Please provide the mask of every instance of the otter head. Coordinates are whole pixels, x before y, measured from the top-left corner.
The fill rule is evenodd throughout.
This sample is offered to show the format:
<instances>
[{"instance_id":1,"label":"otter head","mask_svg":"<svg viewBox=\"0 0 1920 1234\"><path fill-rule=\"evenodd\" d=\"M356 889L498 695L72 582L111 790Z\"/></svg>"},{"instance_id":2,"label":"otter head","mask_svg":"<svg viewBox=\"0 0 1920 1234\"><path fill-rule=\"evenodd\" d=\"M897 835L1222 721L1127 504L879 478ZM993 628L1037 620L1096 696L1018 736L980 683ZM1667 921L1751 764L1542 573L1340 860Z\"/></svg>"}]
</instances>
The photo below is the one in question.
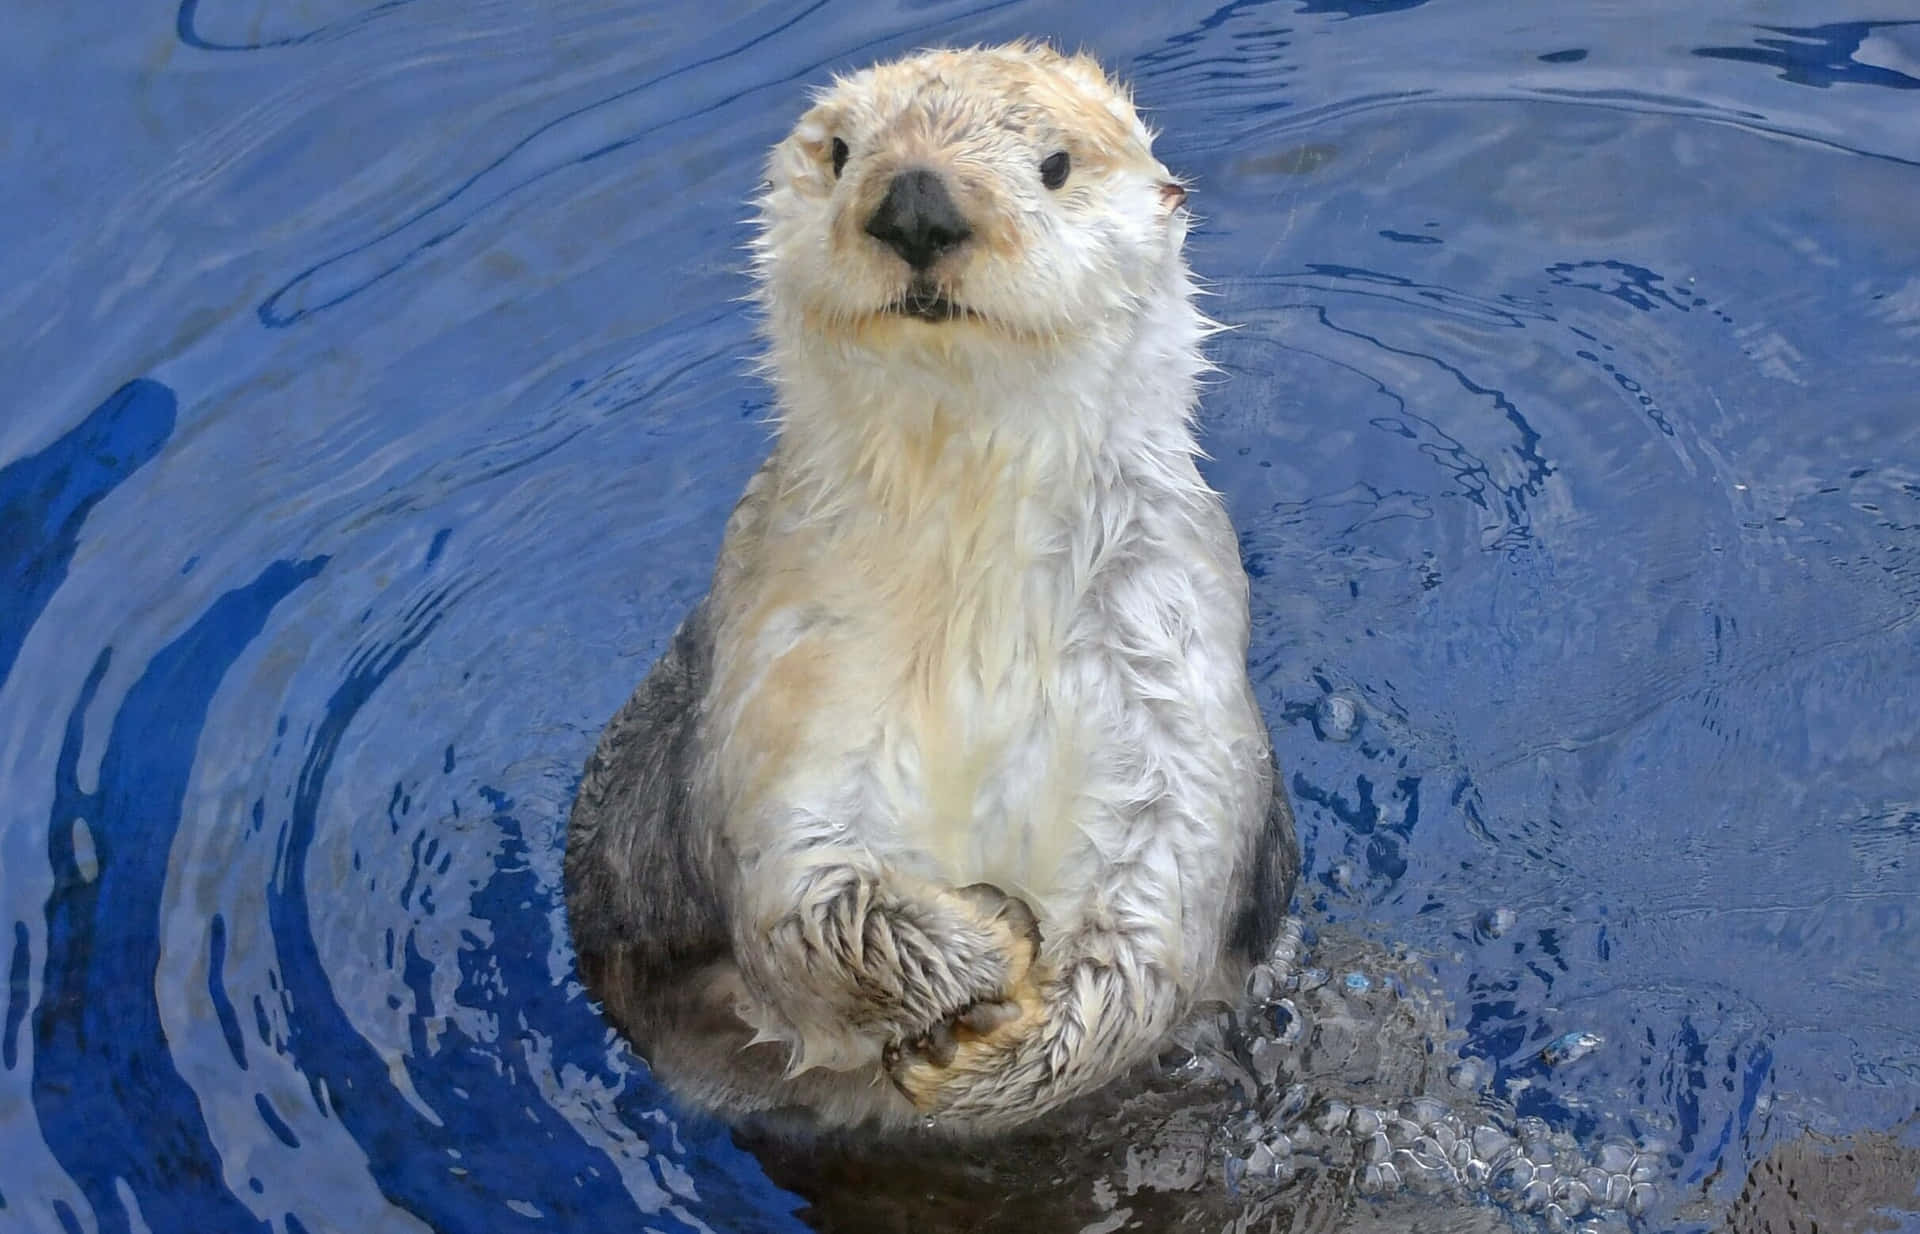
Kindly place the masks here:
<instances>
[{"instance_id":1,"label":"otter head","mask_svg":"<svg viewBox=\"0 0 1920 1234\"><path fill-rule=\"evenodd\" d=\"M1003 48L930 51L860 72L829 87L772 154L755 251L760 291L776 346L833 342L864 349L955 354L980 343L1004 353L1010 340L1033 352L1105 339L1121 344L1146 306L1190 291L1180 249L1185 236L1184 189L1150 151L1152 137L1126 96L1091 59L1025 43Z\"/></svg>"}]
</instances>

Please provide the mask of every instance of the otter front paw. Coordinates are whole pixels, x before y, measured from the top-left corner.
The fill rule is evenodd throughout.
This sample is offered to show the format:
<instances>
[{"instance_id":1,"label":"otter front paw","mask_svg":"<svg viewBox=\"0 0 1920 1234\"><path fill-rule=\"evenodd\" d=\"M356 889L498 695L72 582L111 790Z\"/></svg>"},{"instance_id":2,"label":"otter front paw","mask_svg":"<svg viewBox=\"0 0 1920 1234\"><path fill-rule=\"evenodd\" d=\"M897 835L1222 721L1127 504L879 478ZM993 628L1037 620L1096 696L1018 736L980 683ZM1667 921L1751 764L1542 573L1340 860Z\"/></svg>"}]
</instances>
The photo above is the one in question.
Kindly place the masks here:
<instances>
[{"instance_id":1,"label":"otter front paw","mask_svg":"<svg viewBox=\"0 0 1920 1234\"><path fill-rule=\"evenodd\" d=\"M972 902L1000 936L1007 966L1004 986L990 996L979 998L915 1037L887 1045L882 1060L895 1086L921 1111L932 1112L947 1104L947 1093L966 1086L973 1077L996 1070L1009 1052L1038 1027L1043 1017L1043 998L1036 964L1041 938L1036 918L1025 902L983 882L960 889L955 894Z\"/></svg>"}]
</instances>

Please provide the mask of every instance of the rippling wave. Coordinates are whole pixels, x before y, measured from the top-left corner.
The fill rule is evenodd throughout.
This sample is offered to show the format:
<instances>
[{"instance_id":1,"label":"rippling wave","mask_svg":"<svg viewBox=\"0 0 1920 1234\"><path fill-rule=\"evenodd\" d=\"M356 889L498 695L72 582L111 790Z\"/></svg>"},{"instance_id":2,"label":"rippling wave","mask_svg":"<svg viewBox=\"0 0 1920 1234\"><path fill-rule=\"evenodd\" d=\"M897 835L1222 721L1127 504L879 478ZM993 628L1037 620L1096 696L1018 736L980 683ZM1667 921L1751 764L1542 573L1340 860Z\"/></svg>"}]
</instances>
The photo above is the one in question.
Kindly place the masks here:
<instances>
[{"instance_id":1,"label":"rippling wave","mask_svg":"<svg viewBox=\"0 0 1920 1234\"><path fill-rule=\"evenodd\" d=\"M1553 1162L1586 1161L1596 1228L1706 1229L1808 1189L1823 1136L1907 1162L1920 1084L1911 906L1920 892L1920 704L1910 688L1920 596L1919 126L1920 24L1805 5L1515 9L1477 0L1167 6L1134 14L1059 3L676 5L187 0L160 13L39 6L14 28L9 245L0 247L0 870L0 1228L39 1231L674 1229L963 1229L1024 1212L1100 1230L1297 1216L1360 1231L1433 1216L1460 1230L1539 1220ZM726 512L767 443L740 249L763 154L829 73L916 45L1036 33L1092 48L1133 79L1171 165L1195 180L1193 258L1226 322L1201 427L1254 578L1254 666L1306 845L1304 964L1112 1117L995 1154L873 1167L752 1148L672 1108L576 981L558 885L564 819L586 752L704 586ZM1426 1167L1479 1120L1533 1152L1518 1181ZM1385 1196L1380 1166L1412 1162L1449 1185Z\"/></svg>"}]
</instances>

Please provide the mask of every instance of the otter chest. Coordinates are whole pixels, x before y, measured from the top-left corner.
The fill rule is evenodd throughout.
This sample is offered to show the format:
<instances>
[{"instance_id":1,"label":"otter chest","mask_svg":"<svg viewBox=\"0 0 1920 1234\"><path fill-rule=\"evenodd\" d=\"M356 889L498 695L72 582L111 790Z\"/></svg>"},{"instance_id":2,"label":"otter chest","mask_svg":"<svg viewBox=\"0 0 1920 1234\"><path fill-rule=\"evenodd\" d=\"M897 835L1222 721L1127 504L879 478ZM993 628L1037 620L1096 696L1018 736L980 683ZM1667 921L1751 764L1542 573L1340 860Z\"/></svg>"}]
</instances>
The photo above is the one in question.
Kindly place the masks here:
<instances>
[{"instance_id":1,"label":"otter chest","mask_svg":"<svg viewBox=\"0 0 1920 1234\"><path fill-rule=\"evenodd\" d=\"M775 655L767 679L803 682L799 689L766 693L764 705L785 712L802 730L787 779L839 797L831 807L892 862L950 885L982 881L1045 900L1070 850L1081 841L1091 779L1116 739L1100 707L1121 688L1103 676L1098 612L1087 600L1090 555L1071 524L1041 517L1027 502L953 503L898 521L875 520L810 546L805 573L786 594L808 613L806 632Z\"/></svg>"}]
</instances>

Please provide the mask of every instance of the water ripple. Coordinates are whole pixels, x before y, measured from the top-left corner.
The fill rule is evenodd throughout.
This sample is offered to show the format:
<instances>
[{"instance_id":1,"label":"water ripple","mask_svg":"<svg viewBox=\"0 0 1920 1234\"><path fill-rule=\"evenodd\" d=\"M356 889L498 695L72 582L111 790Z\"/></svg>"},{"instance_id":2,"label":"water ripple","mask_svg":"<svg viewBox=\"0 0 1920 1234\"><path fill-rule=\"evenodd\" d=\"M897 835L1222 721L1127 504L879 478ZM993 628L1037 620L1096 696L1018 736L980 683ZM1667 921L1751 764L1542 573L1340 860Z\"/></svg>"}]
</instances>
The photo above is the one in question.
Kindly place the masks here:
<instances>
[{"instance_id":1,"label":"water ripple","mask_svg":"<svg viewBox=\"0 0 1920 1234\"><path fill-rule=\"evenodd\" d=\"M0 310L9 413L0 424L0 959L0 1225L43 1231L662 1229L896 1228L900 1211L924 1229L1243 1225L1275 1211L1332 1228L1505 1228L1544 1190L1363 1196L1395 1173L1437 1178L1429 1145L1371 1140L1425 1087L1535 1140L1578 1137L1612 1162L1618 1231L1712 1222L1783 1137L1893 1127L1914 1108L1919 697L1909 688L1920 602L1920 431L1911 410L1920 307L1914 22L1835 21L1808 0L1768 11L1594 9L1520 21L1493 0L1183 4L1130 14L953 0L873 14L802 1L761 10L343 0L297 5L184 0L159 28L86 6L32 8L17 24L15 229ZM760 154L828 73L919 42L992 40L1041 29L1094 48L1132 78L1169 162L1196 180L1193 255L1224 321L1200 427L1253 577L1251 664L1301 821L1304 970L1268 973L1270 1004L1209 1066L1121 1096L1125 1117L965 1156L927 1155L881 1168L758 1146L813 1207L802 1213L726 1132L677 1112L578 986L559 887L564 820L586 752L707 581L725 513L767 446L738 244ZM1313 1141L1340 1102L1367 1133Z\"/></svg>"}]
</instances>

